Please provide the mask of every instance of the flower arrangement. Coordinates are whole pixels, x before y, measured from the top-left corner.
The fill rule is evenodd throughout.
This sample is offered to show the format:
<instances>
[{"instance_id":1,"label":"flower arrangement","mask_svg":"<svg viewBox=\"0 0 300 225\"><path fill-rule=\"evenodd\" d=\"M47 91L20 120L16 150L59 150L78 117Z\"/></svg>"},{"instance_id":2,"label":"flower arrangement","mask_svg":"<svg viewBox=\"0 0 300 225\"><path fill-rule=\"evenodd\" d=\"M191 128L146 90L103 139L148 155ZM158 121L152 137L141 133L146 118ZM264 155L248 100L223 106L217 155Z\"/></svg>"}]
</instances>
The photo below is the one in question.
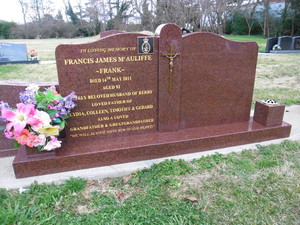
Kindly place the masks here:
<instances>
[{"instance_id":1,"label":"flower arrangement","mask_svg":"<svg viewBox=\"0 0 300 225\"><path fill-rule=\"evenodd\" d=\"M30 147L37 147L38 151L44 151L42 150L50 151L60 147L62 142L56 138L65 127L66 121L70 116L71 110L74 108L77 97L74 92L63 98L56 90L54 86L47 88L43 91L39 91L39 87L36 85L31 85L18 95L21 102L17 104L17 109L11 109L6 102L0 101L0 109L1 111L0 120L7 122L6 127L4 127L4 134L7 139L12 139L15 146L26 145Z\"/></svg>"},{"instance_id":2,"label":"flower arrangement","mask_svg":"<svg viewBox=\"0 0 300 225\"><path fill-rule=\"evenodd\" d=\"M34 50L30 50L28 53L28 61L35 61L39 60L38 53Z\"/></svg>"}]
</instances>

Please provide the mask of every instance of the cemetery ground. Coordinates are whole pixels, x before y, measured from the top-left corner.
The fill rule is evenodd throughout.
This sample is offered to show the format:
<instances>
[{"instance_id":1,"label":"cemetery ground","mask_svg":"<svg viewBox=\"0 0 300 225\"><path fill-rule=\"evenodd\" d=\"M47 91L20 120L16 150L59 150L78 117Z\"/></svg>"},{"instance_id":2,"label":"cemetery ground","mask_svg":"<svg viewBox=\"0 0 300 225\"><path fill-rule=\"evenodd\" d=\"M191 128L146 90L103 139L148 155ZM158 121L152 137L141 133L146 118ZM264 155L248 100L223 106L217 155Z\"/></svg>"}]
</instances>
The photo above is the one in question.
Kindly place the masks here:
<instances>
[{"instance_id":1,"label":"cemetery ground","mask_svg":"<svg viewBox=\"0 0 300 225\"><path fill-rule=\"evenodd\" d=\"M247 150L240 153L231 153L226 155L216 154L188 162L181 160L169 160L154 165L149 169L142 170L125 177L96 180L85 180L77 178L71 178L61 185L49 185L33 184L21 193L17 190L10 190L0 189L0 224L7 224L300 224L300 190L299 186L300 170L300 142L285 141L278 145L257 146L257 149ZM299 85L300 81L299 54L259 54L258 59L257 72L253 99L260 99L271 98L289 105L300 104L300 94ZM20 82L28 81L57 82L57 75L54 54L55 47L61 43L82 43L96 39L88 38L82 39L28 40L18 40L18 42L26 43L28 50L34 49L39 53L41 64L37 65L14 65L0 66L0 81L9 81ZM258 40L261 50L265 45L262 40Z\"/></svg>"}]
</instances>

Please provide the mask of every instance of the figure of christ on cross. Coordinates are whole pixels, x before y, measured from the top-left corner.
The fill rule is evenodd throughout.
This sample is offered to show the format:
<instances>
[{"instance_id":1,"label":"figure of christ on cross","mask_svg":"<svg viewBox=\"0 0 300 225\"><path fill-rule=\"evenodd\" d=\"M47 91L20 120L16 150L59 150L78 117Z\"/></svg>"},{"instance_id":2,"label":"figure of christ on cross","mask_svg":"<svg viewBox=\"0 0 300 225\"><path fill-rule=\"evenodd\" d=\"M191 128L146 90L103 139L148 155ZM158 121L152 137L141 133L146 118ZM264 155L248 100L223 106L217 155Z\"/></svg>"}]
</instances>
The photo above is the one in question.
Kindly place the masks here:
<instances>
[{"instance_id":1,"label":"figure of christ on cross","mask_svg":"<svg viewBox=\"0 0 300 225\"><path fill-rule=\"evenodd\" d=\"M174 45L170 44L170 53L164 53L160 55L167 57L170 60L169 65L169 85L168 89L169 93L171 93L173 86L173 64L174 64L173 62L174 58L180 55L180 53L173 53L173 46Z\"/></svg>"}]
</instances>

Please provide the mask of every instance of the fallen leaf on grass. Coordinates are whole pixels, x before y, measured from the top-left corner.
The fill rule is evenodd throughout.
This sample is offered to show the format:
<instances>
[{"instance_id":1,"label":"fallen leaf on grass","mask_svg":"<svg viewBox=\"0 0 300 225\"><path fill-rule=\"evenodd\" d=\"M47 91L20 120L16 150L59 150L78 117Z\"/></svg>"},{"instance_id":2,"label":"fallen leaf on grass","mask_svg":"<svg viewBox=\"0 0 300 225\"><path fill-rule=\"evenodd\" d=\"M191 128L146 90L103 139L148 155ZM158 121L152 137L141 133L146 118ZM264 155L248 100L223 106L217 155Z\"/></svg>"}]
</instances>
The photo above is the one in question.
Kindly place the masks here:
<instances>
[{"instance_id":1,"label":"fallen leaf on grass","mask_svg":"<svg viewBox=\"0 0 300 225\"><path fill-rule=\"evenodd\" d=\"M96 184L96 181L94 180L89 180L88 182L87 180L86 186L90 187L91 186Z\"/></svg>"},{"instance_id":2,"label":"fallen leaf on grass","mask_svg":"<svg viewBox=\"0 0 300 225\"><path fill-rule=\"evenodd\" d=\"M261 194L265 191L261 189L258 189L254 191L258 194Z\"/></svg>"},{"instance_id":3,"label":"fallen leaf on grass","mask_svg":"<svg viewBox=\"0 0 300 225\"><path fill-rule=\"evenodd\" d=\"M292 213L296 214L300 213L300 211L299 210L294 208L295 209L290 210L292 211Z\"/></svg>"},{"instance_id":4,"label":"fallen leaf on grass","mask_svg":"<svg viewBox=\"0 0 300 225\"><path fill-rule=\"evenodd\" d=\"M120 199L124 199L125 197L125 196L124 192L120 191L117 193L117 198Z\"/></svg>"},{"instance_id":5,"label":"fallen leaf on grass","mask_svg":"<svg viewBox=\"0 0 300 225\"><path fill-rule=\"evenodd\" d=\"M192 202L194 202L198 201L198 199L192 196L188 197L186 199Z\"/></svg>"},{"instance_id":6,"label":"fallen leaf on grass","mask_svg":"<svg viewBox=\"0 0 300 225\"><path fill-rule=\"evenodd\" d=\"M36 199L32 199L32 200L28 202L28 205L33 205L35 200Z\"/></svg>"},{"instance_id":7,"label":"fallen leaf on grass","mask_svg":"<svg viewBox=\"0 0 300 225\"><path fill-rule=\"evenodd\" d=\"M131 179L131 175L130 175L123 177L123 181L125 184Z\"/></svg>"}]
</instances>

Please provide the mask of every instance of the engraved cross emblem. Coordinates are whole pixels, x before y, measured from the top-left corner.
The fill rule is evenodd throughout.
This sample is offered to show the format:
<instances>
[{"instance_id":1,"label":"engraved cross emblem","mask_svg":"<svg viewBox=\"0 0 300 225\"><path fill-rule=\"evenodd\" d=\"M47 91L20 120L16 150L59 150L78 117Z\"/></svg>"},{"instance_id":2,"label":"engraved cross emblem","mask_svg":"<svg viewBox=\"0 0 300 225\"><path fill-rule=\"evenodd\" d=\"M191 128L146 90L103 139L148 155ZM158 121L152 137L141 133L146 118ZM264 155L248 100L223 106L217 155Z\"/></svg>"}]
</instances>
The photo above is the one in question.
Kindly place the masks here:
<instances>
[{"instance_id":1,"label":"engraved cross emblem","mask_svg":"<svg viewBox=\"0 0 300 225\"><path fill-rule=\"evenodd\" d=\"M173 62L174 58L180 55L180 53L173 53L173 46L174 45L170 44L170 53L165 53L160 55L167 57L170 60L169 65L169 85L168 89L169 93L171 93L173 86Z\"/></svg>"}]
</instances>

